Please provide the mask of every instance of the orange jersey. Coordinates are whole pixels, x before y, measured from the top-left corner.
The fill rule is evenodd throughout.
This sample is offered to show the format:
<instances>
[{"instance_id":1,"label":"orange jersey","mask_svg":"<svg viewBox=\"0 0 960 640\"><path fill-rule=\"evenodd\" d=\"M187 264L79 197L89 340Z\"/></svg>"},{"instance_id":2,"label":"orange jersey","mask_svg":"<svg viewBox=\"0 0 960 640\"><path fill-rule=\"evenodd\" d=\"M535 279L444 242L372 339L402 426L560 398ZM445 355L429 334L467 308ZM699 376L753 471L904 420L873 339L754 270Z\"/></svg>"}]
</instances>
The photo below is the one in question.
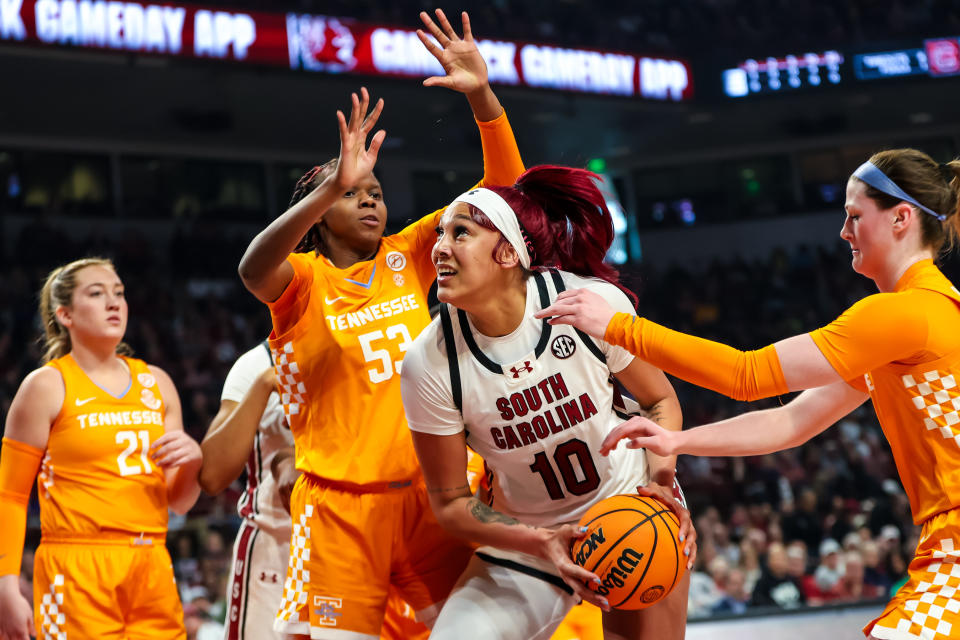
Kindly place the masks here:
<instances>
[{"instance_id":1,"label":"orange jersey","mask_svg":"<svg viewBox=\"0 0 960 640\"><path fill-rule=\"evenodd\" d=\"M400 398L400 374L403 355L430 320L426 297L436 274L430 258L441 209L404 228L400 233L383 238L374 258L340 270L325 257L312 254L291 254L288 258L295 275L281 296L269 304L274 328L269 339L277 372L281 400L295 440L297 469L330 480L357 485L412 481L420 473ZM524 168L505 114L493 121L479 124L484 148L485 176L482 184L511 184Z\"/></svg>"},{"instance_id":2,"label":"orange jersey","mask_svg":"<svg viewBox=\"0 0 960 640\"><path fill-rule=\"evenodd\" d=\"M929 259L911 265L899 280L893 292L876 294L859 301L831 324L809 334L837 372L853 386L870 394L880 423L891 446L901 480L909 498L915 523L920 524L937 514L960 505L960 390L957 383L960 371L960 293Z\"/></svg>"},{"instance_id":3,"label":"orange jersey","mask_svg":"<svg viewBox=\"0 0 960 640\"><path fill-rule=\"evenodd\" d=\"M65 398L60 412L52 424L46 450L38 477L38 492L41 511L41 528L44 538L79 535L94 537L102 531L165 534L167 527L167 500L165 474L149 458L149 446L164 433L164 402L155 378L142 360L124 357L131 374L131 384L119 399L95 384L78 365L71 355L67 354L47 364L61 372L65 387Z\"/></svg>"},{"instance_id":4,"label":"orange jersey","mask_svg":"<svg viewBox=\"0 0 960 640\"><path fill-rule=\"evenodd\" d=\"M340 270L324 257L311 254L293 254L288 258L296 274L283 295L271 305L275 329L270 338L282 403L295 439L298 469L328 479L360 485L410 480L418 474L418 466L400 402L399 385L402 357L413 340L430 321L425 293L434 273L429 261L415 259L425 253L418 238L434 228L432 219L426 219L395 235L384 238L374 259Z\"/></svg>"}]
</instances>

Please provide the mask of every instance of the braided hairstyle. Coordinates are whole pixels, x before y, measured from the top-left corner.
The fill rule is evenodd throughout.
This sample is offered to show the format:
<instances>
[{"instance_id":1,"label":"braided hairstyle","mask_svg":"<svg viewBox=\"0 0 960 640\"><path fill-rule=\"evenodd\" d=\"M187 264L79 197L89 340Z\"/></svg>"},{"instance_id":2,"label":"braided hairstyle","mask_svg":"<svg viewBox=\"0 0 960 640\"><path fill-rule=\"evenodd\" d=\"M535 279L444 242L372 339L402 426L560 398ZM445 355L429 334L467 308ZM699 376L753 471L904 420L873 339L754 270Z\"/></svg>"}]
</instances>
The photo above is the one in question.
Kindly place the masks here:
<instances>
[{"instance_id":1,"label":"braided hairstyle","mask_svg":"<svg viewBox=\"0 0 960 640\"><path fill-rule=\"evenodd\" d=\"M289 203L288 208L293 206L305 197L324 181L328 176L336 170L338 163L338 159L334 158L321 165L313 167L300 178L296 184ZM320 221L312 226L300 241L293 252L300 253L308 253L312 252L318 255L326 253L326 249L322 236L320 228L324 222Z\"/></svg>"}]
</instances>

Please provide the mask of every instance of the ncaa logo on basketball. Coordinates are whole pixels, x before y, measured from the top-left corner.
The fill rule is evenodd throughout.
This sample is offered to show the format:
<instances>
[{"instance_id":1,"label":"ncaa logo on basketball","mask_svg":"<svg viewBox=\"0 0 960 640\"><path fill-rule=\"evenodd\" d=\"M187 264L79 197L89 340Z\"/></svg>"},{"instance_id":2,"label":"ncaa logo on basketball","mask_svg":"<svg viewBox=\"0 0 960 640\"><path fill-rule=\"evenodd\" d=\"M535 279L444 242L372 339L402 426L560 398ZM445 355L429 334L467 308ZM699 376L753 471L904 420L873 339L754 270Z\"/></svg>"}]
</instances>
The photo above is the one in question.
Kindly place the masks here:
<instances>
[{"instance_id":1,"label":"ncaa logo on basketball","mask_svg":"<svg viewBox=\"0 0 960 640\"><path fill-rule=\"evenodd\" d=\"M551 351L558 359L565 359L570 357L576 351L576 345L574 339L567 335L560 335L554 339L551 345Z\"/></svg>"},{"instance_id":2,"label":"ncaa logo on basketball","mask_svg":"<svg viewBox=\"0 0 960 640\"><path fill-rule=\"evenodd\" d=\"M400 271L405 268L407 261L405 256L402 252L392 251L387 254L385 260L388 268L394 271Z\"/></svg>"},{"instance_id":3,"label":"ncaa logo on basketball","mask_svg":"<svg viewBox=\"0 0 960 640\"><path fill-rule=\"evenodd\" d=\"M338 610L342 608L342 599L322 596L315 596L313 600L314 611L313 612L317 617L316 622L321 625L328 626L337 626L338 618L343 614Z\"/></svg>"}]
</instances>

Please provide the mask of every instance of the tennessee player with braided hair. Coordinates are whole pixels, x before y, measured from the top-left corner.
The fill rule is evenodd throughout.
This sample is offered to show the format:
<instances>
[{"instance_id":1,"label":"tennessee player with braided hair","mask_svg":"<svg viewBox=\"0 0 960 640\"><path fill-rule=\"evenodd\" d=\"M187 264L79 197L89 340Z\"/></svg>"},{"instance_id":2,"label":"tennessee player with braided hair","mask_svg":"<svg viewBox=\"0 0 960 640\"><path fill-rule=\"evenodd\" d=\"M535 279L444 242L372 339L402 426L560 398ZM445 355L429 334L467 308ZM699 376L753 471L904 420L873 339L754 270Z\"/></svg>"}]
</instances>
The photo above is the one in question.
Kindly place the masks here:
<instances>
[{"instance_id":1,"label":"tennessee player with braided hair","mask_svg":"<svg viewBox=\"0 0 960 640\"><path fill-rule=\"evenodd\" d=\"M270 308L274 327L269 342L273 353L282 405L294 436L296 467L302 474L291 495L292 536L284 599L274 627L281 632L314 638L378 638L390 587L395 587L425 623L432 621L473 550L441 529L431 513L400 402L399 376L403 356L415 337L430 321L426 297L435 276L429 257L439 212L428 215L394 235L383 237L387 213L380 184L372 171L385 133L378 130L366 144L384 105L381 99L371 108L366 89L353 96L349 118L338 112L341 146L337 160L313 169L297 185L291 208L253 239L238 268L246 287ZM524 169L508 121L487 80L486 66L471 35L468 16L464 12L462 39L438 9L436 23L424 12L420 16L437 43L419 31L420 39L442 65L446 75L425 79L426 86L443 86L465 94L480 128L484 162L483 184L512 184Z\"/></svg>"}]
</instances>

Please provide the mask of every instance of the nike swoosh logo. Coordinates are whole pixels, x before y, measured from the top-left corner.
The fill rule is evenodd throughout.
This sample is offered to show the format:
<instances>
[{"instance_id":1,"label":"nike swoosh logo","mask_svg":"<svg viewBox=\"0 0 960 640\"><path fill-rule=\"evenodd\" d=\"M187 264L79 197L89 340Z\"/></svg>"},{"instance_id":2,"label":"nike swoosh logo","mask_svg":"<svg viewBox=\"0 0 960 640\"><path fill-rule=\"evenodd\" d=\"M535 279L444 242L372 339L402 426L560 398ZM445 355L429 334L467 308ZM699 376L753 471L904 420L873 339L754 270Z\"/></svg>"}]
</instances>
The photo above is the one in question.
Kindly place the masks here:
<instances>
[{"instance_id":1,"label":"nike swoosh logo","mask_svg":"<svg viewBox=\"0 0 960 640\"><path fill-rule=\"evenodd\" d=\"M324 301L326 305L331 305L336 302L343 299L341 298L343 297L339 297L331 299L324 297Z\"/></svg>"},{"instance_id":2,"label":"nike swoosh logo","mask_svg":"<svg viewBox=\"0 0 960 640\"><path fill-rule=\"evenodd\" d=\"M75 401L76 406L82 406L96 399L96 397L91 397L83 400L77 399Z\"/></svg>"}]
</instances>

